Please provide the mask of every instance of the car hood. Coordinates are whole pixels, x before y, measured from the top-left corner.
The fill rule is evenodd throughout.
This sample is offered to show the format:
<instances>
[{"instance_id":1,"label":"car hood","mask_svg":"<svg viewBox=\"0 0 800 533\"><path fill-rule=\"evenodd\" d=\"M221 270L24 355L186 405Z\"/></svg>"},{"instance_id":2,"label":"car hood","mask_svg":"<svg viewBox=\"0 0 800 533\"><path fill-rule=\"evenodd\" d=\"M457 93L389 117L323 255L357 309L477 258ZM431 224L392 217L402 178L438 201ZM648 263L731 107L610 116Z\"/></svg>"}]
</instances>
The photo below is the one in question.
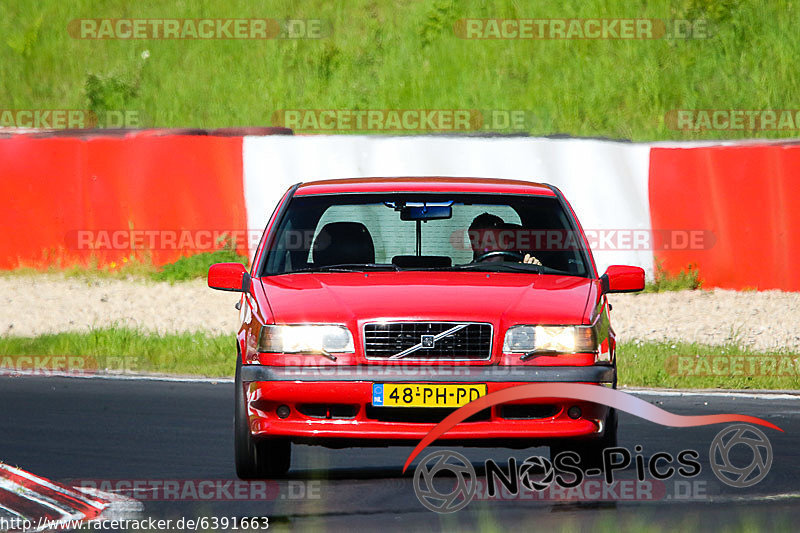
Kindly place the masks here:
<instances>
[{"instance_id":1,"label":"car hood","mask_svg":"<svg viewBox=\"0 0 800 533\"><path fill-rule=\"evenodd\" d=\"M516 323L573 324L587 323L587 301L594 280L568 276L474 272L371 272L367 273L305 273L266 277L261 279L275 323L342 323L352 325L381 320L425 320L490 322L503 328Z\"/></svg>"}]
</instances>

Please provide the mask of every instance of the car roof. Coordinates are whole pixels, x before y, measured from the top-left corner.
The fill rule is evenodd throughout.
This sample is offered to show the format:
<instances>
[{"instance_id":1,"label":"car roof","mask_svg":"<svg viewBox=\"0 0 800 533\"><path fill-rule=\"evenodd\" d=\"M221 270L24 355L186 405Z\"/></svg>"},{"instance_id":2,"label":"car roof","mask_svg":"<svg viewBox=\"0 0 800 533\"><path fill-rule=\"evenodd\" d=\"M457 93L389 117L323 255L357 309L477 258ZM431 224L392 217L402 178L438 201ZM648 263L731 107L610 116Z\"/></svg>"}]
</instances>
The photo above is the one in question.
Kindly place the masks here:
<instances>
[{"instance_id":1,"label":"car roof","mask_svg":"<svg viewBox=\"0 0 800 533\"><path fill-rule=\"evenodd\" d=\"M393 192L472 192L518 194L527 194L547 196L555 196L553 190L546 184L528 181L504 179L486 178L429 176L431 177L380 177L337 179L314 181L300 184L294 195L309 195L347 193Z\"/></svg>"}]
</instances>

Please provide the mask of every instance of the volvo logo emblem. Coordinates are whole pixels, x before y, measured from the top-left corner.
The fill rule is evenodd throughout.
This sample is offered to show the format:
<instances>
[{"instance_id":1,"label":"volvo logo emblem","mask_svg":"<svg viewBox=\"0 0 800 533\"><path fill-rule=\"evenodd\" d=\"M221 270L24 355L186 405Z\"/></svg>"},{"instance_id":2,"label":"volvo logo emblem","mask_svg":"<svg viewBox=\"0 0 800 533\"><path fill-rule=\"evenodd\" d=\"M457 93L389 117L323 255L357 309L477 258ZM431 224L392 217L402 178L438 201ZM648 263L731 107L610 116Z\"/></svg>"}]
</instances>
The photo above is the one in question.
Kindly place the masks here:
<instances>
[{"instance_id":1,"label":"volvo logo emblem","mask_svg":"<svg viewBox=\"0 0 800 533\"><path fill-rule=\"evenodd\" d=\"M400 359L409 355L421 349L429 349L434 348L436 341L450 336L468 327L470 324L459 324L435 335L426 334L420 336L420 342L415 345L404 350L389 357L390 360Z\"/></svg>"}]
</instances>

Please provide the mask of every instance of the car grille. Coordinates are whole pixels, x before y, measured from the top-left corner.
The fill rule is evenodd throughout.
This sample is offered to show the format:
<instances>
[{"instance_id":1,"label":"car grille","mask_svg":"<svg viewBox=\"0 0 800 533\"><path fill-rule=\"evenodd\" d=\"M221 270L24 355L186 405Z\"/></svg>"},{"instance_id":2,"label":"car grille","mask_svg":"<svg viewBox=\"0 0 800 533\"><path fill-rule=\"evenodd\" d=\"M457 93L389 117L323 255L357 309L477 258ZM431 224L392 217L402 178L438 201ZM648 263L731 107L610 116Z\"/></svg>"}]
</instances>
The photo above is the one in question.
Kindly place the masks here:
<instances>
[{"instance_id":1,"label":"car grille","mask_svg":"<svg viewBox=\"0 0 800 533\"><path fill-rule=\"evenodd\" d=\"M490 358L492 345L492 325L484 323L440 322L392 322L367 324L364 327L364 338L366 357L372 359L389 359L393 357L400 360L429 360L433 359L454 360L485 360ZM442 335L451 330L455 330L448 334ZM431 340L433 347L429 346Z\"/></svg>"}]
</instances>

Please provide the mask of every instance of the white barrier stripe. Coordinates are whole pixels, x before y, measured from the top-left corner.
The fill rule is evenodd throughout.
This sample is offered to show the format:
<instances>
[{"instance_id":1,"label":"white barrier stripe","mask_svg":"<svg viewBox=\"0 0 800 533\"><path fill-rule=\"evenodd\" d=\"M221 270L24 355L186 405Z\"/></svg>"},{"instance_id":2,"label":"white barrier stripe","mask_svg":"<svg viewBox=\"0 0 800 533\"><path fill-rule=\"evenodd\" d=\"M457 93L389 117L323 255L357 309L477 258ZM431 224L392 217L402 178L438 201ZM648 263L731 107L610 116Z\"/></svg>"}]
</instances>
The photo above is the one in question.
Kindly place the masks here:
<instances>
[{"instance_id":1,"label":"white barrier stripe","mask_svg":"<svg viewBox=\"0 0 800 533\"><path fill-rule=\"evenodd\" d=\"M51 509L62 515L62 519L79 519L85 516L81 513L76 513L71 509L65 509L57 502L43 495L37 493L25 487L0 477L0 488L37 504L43 507Z\"/></svg>"},{"instance_id":2,"label":"white barrier stripe","mask_svg":"<svg viewBox=\"0 0 800 533\"><path fill-rule=\"evenodd\" d=\"M12 509L1 504L0 505L0 510L3 510L20 518L27 521L27 517Z\"/></svg>"},{"instance_id":3,"label":"white barrier stripe","mask_svg":"<svg viewBox=\"0 0 800 533\"><path fill-rule=\"evenodd\" d=\"M245 136L242 143L244 192L248 230L261 233L279 199L291 184L322 179L386 176L451 176L501 178L548 182L560 188L576 212L584 229L603 230L617 229L650 231L649 176L650 146L646 144L624 143L584 139L505 138L407 136L316 135L312 136ZM611 264L627 264L640 266L653 275L653 250L617 249L593 251L600 272Z\"/></svg>"},{"instance_id":4,"label":"white barrier stripe","mask_svg":"<svg viewBox=\"0 0 800 533\"><path fill-rule=\"evenodd\" d=\"M45 375L38 373L14 372L15 375L29 376L40 378L65 378L88 379L99 379L129 381L157 381L187 383L226 384L234 382L233 378L219 377L221 378L214 378L179 376L136 374L103 374L83 375L68 373L61 373L49 372Z\"/></svg>"},{"instance_id":5,"label":"white barrier stripe","mask_svg":"<svg viewBox=\"0 0 800 533\"><path fill-rule=\"evenodd\" d=\"M97 509L102 511L108 504L98 500L93 500L89 498L84 494L63 486L59 486L48 480L35 475L28 472L3 465L1 469L9 471L14 474L27 479L41 486L58 493L71 497Z\"/></svg>"},{"instance_id":6,"label":"white barrier stripe","mask_svg":"<svg viewBox=\"0 0 800 533\"><path fill-rule=\"evenodd\" d=\"M800 400L800 395L783 393L779 391L762 393L750 393L731 391L686 391L664 390L654 389L650 390L640 389L629 389L621 386L621 391L634 395L666 396L677 397L685 396L702 397L724 397L731 398L783 400Z\"/></svg>"}]
</instances>

